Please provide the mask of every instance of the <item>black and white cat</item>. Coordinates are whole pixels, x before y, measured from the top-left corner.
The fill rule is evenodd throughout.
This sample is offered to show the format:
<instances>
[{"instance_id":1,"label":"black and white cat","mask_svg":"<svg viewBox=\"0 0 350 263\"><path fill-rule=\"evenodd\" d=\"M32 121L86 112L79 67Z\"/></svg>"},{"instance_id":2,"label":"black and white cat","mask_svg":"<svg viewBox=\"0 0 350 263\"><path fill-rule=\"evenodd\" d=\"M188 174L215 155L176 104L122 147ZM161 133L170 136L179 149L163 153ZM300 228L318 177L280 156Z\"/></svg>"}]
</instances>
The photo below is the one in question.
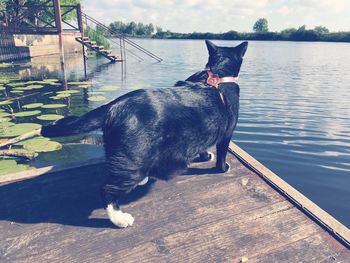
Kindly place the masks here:
<instances>
[{"instance_id":1,"label":"black and white cat","mask_svg":"<svg viewBox=\"0 0 350 263\"><path fill-rule=\"evenodd\" d=\"M130 214L122 212L118 204L118 200L137 186L146 183L149 177L167 180L173 176L182 172L190 162L199 157L203 161L210 160L210 155L206 152L209 147L216 145L217 154L216 167L219 172L226 172L229 167L225 161L229 143L238 119L239 97L239 86L234 82L239 72L248 43L244 42L235 47L218 47L209 41L205 41L210 55L206 69L191 76L186 81L178 82L174 88L161 88L153 90L137 90L126 94L105 105L91 111L80 117L71 116L60 120L53 124L42 128L41 134L46 137L68 136L102 128L105 152L109 176L102 190L105 203L110 220L118 227L132 226L134 219Z\"/></svg>"}]
</instances>

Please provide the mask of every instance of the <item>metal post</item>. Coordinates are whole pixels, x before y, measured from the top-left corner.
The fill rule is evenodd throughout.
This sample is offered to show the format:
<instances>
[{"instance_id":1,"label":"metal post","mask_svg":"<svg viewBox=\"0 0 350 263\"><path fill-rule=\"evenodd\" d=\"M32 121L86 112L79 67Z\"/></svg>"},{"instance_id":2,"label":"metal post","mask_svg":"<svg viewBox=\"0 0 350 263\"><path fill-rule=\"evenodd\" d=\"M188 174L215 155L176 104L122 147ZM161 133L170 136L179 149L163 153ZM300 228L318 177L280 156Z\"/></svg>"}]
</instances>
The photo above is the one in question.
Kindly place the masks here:
<instances>
[{"instance_id":1,"label":"metal post","mask_svg":"<svg viewBox=\"0 0 350 263\"><path fill-rule=\"evenodd\" d=\"M55 23L57 30L58 37L59 41L59 46L61 61L61 63L64 63L64 58L63 54L64 50L63 48L62 29L62 21L60 5L60 0L53 0L54 5Z\"/></svg>"},{"instance_id":2,"label":"metal post","mask_svg":"<svg viewBox=\"0 0 350 263\"><path fill-rule=\"evenodd\" d=\"M82 17L83 17L82 13L82 9L81 4L77 4L77 15L79 30L81 33L81 37L83 42L84 34L84 29ZM83 60L84 66L84 73L86 78L87 73L86 64L86 58L87 60L85 47L82 43Z\"/></svg>"}]
</instances>

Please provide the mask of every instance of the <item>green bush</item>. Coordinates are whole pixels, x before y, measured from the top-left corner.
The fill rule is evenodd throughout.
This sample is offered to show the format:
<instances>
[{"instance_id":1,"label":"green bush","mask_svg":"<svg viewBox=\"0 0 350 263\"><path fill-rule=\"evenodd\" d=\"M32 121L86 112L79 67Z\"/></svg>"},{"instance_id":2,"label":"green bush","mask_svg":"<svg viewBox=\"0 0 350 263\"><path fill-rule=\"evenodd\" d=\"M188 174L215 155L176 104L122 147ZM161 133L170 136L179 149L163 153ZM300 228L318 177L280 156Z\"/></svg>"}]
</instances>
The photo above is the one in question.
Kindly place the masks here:
<instances>
[{"instance_id":1,"label":"green bush","mask_svg":"<svg viewBox=\"0 0 350 263\"><path fill-rule=\"evenodd\" d=\"M98 29L97 30L90 27L87 27L85 30L85 36L89 38L89 40L94 41L95 41L97 45L102 46L104 46L105 49L110 49L110 44L103 31Z\"/></svg>"}]
</instances>

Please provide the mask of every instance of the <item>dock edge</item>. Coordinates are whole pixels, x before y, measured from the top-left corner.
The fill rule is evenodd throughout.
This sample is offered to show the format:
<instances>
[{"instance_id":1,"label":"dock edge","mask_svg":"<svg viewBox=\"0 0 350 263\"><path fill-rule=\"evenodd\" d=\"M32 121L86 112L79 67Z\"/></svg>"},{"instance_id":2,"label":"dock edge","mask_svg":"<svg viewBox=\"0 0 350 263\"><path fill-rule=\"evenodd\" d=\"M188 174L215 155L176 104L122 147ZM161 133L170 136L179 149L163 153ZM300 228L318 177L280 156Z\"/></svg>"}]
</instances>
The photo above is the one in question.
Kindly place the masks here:
<instances>
[{"instance_id":1,"label":"dock edge","mask_svg":"<svg viewBox=\"0 0 350 263\"><path fill-rule=\"evenodd\" d=\"M229 147L229 151L244 164L258 175L263 179L274 187L285 196L288 200L292 202L299 208L314 220L326 229L329 233L335 237L340 241L348 248L350 248L350 230L325 211L318 206L290 185L283 180L277 175L267 168L262 164L242 149L237 145L231 141Z\"/></svg>"}]
</instances>

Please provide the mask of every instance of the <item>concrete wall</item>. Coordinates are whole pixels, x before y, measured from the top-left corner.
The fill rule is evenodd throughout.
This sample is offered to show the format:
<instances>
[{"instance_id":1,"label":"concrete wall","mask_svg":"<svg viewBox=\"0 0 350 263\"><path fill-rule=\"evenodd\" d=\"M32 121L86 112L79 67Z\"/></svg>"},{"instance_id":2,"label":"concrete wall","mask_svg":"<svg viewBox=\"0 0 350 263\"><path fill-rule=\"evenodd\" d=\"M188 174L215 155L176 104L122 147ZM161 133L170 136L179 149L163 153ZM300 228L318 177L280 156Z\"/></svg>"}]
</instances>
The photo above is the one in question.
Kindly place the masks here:
<instances>
[{"instance_id":1,"label":"concrete wall","mask_svg":"<svg viewBox=\"0 0 350 263\"><path fill-rule=\"evenodd\" d=\"M59 54L60 51L59 46L59 39L58 35L41 35L19 34L13 35L0 35L0 62L7 61L11 61L19 59L42 56L50 55ZM64 32L62 36L63 40L64 51L67 55L67 53L75 53L82 52L82 46L75 39L75 37L80 36L80 32L72 32L68 33Z\"/></svg>"}]
</instances>

